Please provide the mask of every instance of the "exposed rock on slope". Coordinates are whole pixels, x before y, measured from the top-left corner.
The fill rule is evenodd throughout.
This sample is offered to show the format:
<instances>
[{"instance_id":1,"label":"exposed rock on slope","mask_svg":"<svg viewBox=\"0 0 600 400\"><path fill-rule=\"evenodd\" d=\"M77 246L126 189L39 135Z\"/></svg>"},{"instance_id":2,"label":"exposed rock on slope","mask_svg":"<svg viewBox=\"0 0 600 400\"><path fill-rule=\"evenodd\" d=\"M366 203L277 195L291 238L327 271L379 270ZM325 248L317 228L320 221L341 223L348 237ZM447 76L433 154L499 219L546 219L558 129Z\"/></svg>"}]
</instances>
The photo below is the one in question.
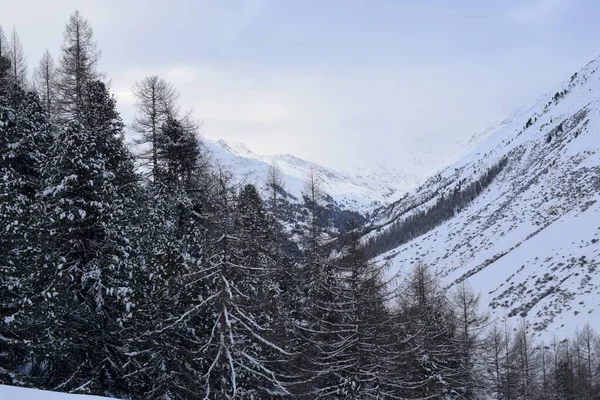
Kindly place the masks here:
<instances>
[{"instance_id":1,"label":"exposed rock on slope","mask_svg":"<svg viewBox=\"0 0 600 400\"><path fill-rule=\"evenodd\" d=\"M504 157L508 160L506 166L482 192L454 215L431 230L379 256L391 263L391 273L403 274L409 266L420 260L432 265L450 285L466 279L482 294L484 302L490 306L494 317L508 316L514 320L525 315L540 334L558 333L570 335L575 326L590 322L600 329L600 201L600 60L595 60L529 108L505 122L465 157L433 177L398 201L377 210L369 224L367 238L383 234L391 229L393 223L425 210L476 180Z\"/></svg>"}]
</instances>

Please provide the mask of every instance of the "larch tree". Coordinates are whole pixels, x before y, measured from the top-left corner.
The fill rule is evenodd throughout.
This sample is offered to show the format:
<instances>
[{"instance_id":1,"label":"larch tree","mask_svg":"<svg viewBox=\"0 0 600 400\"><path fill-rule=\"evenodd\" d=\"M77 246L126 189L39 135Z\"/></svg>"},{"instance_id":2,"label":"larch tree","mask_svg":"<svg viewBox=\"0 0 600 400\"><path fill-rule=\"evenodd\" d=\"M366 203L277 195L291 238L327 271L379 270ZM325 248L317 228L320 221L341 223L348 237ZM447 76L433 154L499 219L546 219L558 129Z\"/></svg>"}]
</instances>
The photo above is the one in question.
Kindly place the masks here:
<instances>
[{"instance_id":1,"label":"larch tree","mask_svg":"<svg viewBox=\"0 0 600 400\"><path fill-rule=\"evenodd\" d=\"M297 306L300 311L296 321L302 344L298 351L302 356L296 363L299 369L300 380L296 390L309 397L328 388L333 388L337 383L330 373L331 366L322 364L319 360L322 356L322 345L332 338L332 325L341 314L332 311L326 304L333 304L333 293L329 292L328 287L336 286L328 280L335 279L327 251L324 246L324 227L322 223L322 202L323 194L318 177L315 171L311 170L307 176L304 189L302 193L305 207L308 213L305 221L302 242L302 260L298 275L299 302Z\"/></svg>"},{"instance_id":2,"label":"larch tree","mask_svg":"<svg viewBox=\"0 0 600 400\"><path fill-rule=\"evenodd\" d=\"M329 385L317 389L316 395L320 398L373 399L385 397L387 380L386 372L393 361L391 334L391 319L385 304L392 297L383 278L384 267L377 266L369 261L360 242L360 235L355 226L344 237L344 244L338 261L332 263L331 273L335 275L326 280L324 288L334 296L322 297L331 300L317 305L330 313L339 315L327 320L331 335L319 345L321 352L317 359L319 365L328 367L320 372L332 377L324 381Z\"/></svg>"},{"instance_id":3,"label":"larch tree","mask_svg":"<svg viewBox=\"0 0 600 400\"><path fill-rule=\"evenodd\" d=\"M2 25L0 25L0 57L4 57L8 58L8 42L5 35Z\"/></svg>"},{"instance_id":4,"label":"larch tree","mask_svg":"<svg viewBox=\"0 0 600 400\"><path fill-rule=\"evenodd\" d=\"M16 85L26 90L28 89L27 66L26 59L23 48L16 29L13 28L11 35L7 52L11 65L9 76Z\"/></svg>"},{"instance_id":5,"label":"larch tree","mask_svg":"<svg viewBox=\"0 0 600 400\"><path fill-rule=\"evenodd\" d=\"M592 399L600 376L600 355L597 350L600 350L600 343L596 334L589 324L586 324L580 332L576 336L577 343L580 353L579 384L578 386L582 399Z\"/></svg>"},{"instance_id":6,"label":"larch tree","mask_svg":"<svg viewBox=\"0 0 600 400\"><path fill-rule=\"evenodd\" d=\"M1 89L0 95L6 95L10 88L8 82L10 78L10 59L8 53L8 42L5 35L1 24L0 26L0 91Z\"/></svg>"},{"instance_id":7,"label":"larch tree","mask_svg":"<svg viewBox=\"0 0 600 400\"><path fill-rule=\"evenodd\" d=\"M543 399L551 399L552 387L551 370L552 351L551 347L547 345L542 341L537 347L539 350L540 372L540 394Z\"/></svg>"},{"instance_id":8,"label":"larch tree","mask_svg":"<svg viewBox=\"0 0 600 400\"><path fill-rule=\"evenodd\" d=\"M81 116L85 100L85 93L88 83L99 79L100 75L97 70L97 64L101 55L93 36L93 30L90 23L76 10L70 17L65 27L58 71L58 105L61 119L68 122Z\"/></svg>"},{"instance_id":9,"label":"larch tree","mask_svg":"<svg viewBox=\"0 0 600 400\"><path fill-rule=\"evenodd\" d=\"M204 281L211 295L206 299L208 329L209 333L201 347L202 357L208 364L203 378L205 399L266 398L277 398L288 394L285 382L278 372L278 361L292 355L274 341L272 322L276 317L274 310L262 303L276 288L272 278L273 258L260 250L262 217L265 211L254 187L248 187L243 190L241 198L237 198L231 184L229 174L217 169L208 226L210 234L204 268L206 275ZM240 215L242 209L246 214Z\"/></svg>"},{"instance_id":10,"label":"larch tree","mask_svg":"<svg viewBox=\"0 0 600 400\"><path fill-rule=\"evenodd\" d=\"M516 369L514 365L514 342L509 327L508 322L504 320L504 343L503 366L504 372L502 393L500 395L508 400L516 398L517 378L515 371Z\"/></svg>"},{"instance_id":11,"label":"larch tree","mask_svg":"<svg viewBox=\"0 0 600 400\"><path fill-rule=\"evenodd\" d=\"M307 231L305 235L305 242L304 246L309 257L318 258L320 247L323 237L323 219L324 219L322 203L323 199L323 192L318 174L312 167L306 178L304 189L302 194L305 206L308 211Z\"/></svg>"},{"instance_id":12,"label":"larch tree","mask_svg":"<svg viewBox=\"0 0 600 400\"><path fill-rule=\"evenodd\" d=\"M46 111L49 115L52 121L56 115L57 109L57 95L58 73L52 56L48 50L46 50L41 59L33 74L33 87L37 93Z\"/></svg>"},{"instance_id":13,"label":"larch tree","mask_svg":"<svg viewBox=\"0 0 600 400\"><path fill-rule=\"evenodd\" d=\"M485 370L487 371L487 385L496 396L499 397L503 391L504 379L504 372L503 361L506 344L504 333L496 321L489 329L484 342L486 350L485 354L486 362Z\"/></svg>"},{"instance_id":14,"label":"larch tree","mask_svg":"<svg viewBox=\"0 0 600 400\"><path fill-rule=\"evenodd\" d=\"M269 190L270 203L271 209L276 218L278 218L278 199L281 193L283 192L285 183L283 178L283 174L275 159L274 159L269 166L266 183Z\"/></svg>"},{"instance_id":15,"label":"larch tree","mask_svg":"<svg viewBox=\"0 0 600 400\"><path fill-rule=\"evenodd\" d=\"M137 141L138 144L150 147L143 152L140 157L144 165L151 169L153 181L157 180L156 172L158 171L158 144L161 126L170 118L176 119L178 112L177 102L179 94L173 85L167 82L163 79L155 75L147 77L140 81L135 83L133 89L133 93L136 99L137 113L134 119L133 128L140 136Z\"/></svg>"},{"instance_id":16,"label":"larch tree","mask_svg":"<svg viewBox=\"0 0 600 400\"><path fill-rule=\"evenodd\" d=\"M526 319L522 319L515 334L514 341L514 349L515 365L518 376L518 381L516 383L518 397L527 399L532 398L537 389L536 385L537 383L536 377L537 369L537 350L533 345L533 336L530 330L530 326Z\"/></svg>"},{"instance_id":17,"label":"larch tree","mask_svg":"<svg viewBox=\"0 0 600 400\"><path fill-rule=\"evenodd\" d=\"M466 400L476 398L483 387L484 383L481 373L480 362L482 358L478 356L483 348L484 340L483 336L488 320L487 316L479 311L480 301L480 296L474 293L471 287L464 281L457 285L456 289L450 294L450 300L454 309L456 318L456 334L455 341L457 346L459 365L459 374L458 379L463 392L462 394Z\"/></svg>"},{"instance_id":18,"label":"larch tree","mask_svg":"<svg viewBox=\"0 0 600 400\"><path fill-rule=\"evenodd\" d=\"M412 271L399 295L400 308L404 320L410 321L408 328L411 339L409 345L412 349L411 360L407 382L413 387L404 394L410 398L454 396L459 388L459 363L454 339L456 323L453 311L449 306L447 297L439 281L425 264L419 263Z\"/></svg>"}]
</instances>

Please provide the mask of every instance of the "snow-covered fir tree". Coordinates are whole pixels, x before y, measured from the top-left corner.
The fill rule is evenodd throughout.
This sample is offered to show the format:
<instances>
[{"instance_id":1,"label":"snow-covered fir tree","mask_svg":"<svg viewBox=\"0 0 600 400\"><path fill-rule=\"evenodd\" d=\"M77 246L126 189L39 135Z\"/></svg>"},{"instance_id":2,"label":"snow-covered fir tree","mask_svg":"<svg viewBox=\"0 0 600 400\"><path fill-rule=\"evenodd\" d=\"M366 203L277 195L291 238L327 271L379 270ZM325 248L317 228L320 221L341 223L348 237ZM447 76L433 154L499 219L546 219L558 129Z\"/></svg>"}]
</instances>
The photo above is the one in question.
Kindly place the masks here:
<instances>
[{"instance_id":1,"label":"snow-covered fir tree","mask_svg":"<svg viewBox=\"0 0 600 400\"><path fill-rule=\"evenodd\" d=\"M41 326L41 333L35 340L39 368L38 381L46 387L86 393L119 393L124 389L119 381L122 376L123 354L123 325L130 316L132 266L130 261L131 245L129 238L130 219L135 213L131 194L136 181L131 155L124 145L123 125L115 108L115 102L101 81L90 81L86 86L78 119L70 121L56 133L44 174L45 187L41 195L44 215L43 228L47 234L42 244L47 250L41 259L37 275L39 294L34 311Z\"/></svg>"},{"instance_id":2,"label":"snow-covered fir tree","mask_svg":"<svg viewBox=\"0 0 600 400\"><path fill-rule=\"evenodd\" d=\"M0 227L0 305L3 317L0 322L0 379L7 384L19 381L18 373L23 364L28 348L27 335L31 321L24 316L23 307L27 305L32 294L31 275L36 272L34 261L37 251L44 251L38 247L37 240L40 232L36 229L39 216L36 204L36 196L42 185L42 171L46 163L47 151L51 141L51 136L47 116L42 107L37 96L33 93L28 93L11 79L4 79L8 73L10 62L0 55Z\"/></svg>"}]
</instances>

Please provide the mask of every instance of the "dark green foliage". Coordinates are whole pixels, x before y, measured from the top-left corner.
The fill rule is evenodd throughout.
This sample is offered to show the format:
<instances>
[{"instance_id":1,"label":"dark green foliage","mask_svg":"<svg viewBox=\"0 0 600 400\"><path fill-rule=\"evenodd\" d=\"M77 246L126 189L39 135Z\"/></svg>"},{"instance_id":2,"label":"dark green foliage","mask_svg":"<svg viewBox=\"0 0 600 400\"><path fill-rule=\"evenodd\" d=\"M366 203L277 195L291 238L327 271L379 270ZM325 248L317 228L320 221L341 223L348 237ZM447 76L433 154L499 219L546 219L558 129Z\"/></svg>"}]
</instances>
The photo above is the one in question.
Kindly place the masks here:
<instances>
[{"instance_id":1,"label":"dark green foliage","mask_svg":"<svg viewBox=\"0 0 600 400\"><path fill-rule=\"evenodd\" d=\"M135 182L132 160L123 142L123 126L114 109L115 105L102 83L91 81L86 90L86 104L81 108L82 121L73 121L58 132L49 151L49 161L44 172L45 188L40 199L44 214L42 229L48 233L40 244L46 249L39 261L40 265L35 278L39 296L36 300L33 311L43 333L35 338L36 380L46 386L87 393L118 393L122 390L118 381L122 373L123 355L121 351L123 325L130 317L131 289L130 284L132 247L129 239L130 219L136 215L132 198Z\"/></svg>"},{"instance_id":2,"label":"dark green foliage","mask_svg":"<svg viewBox=\"0 0 600 400\"><path fill-rule=\"evenodd\" d=\"M5 66L0 71L0 246L0 382L9 383L21 383L20 368L27 353L27 337L29 326L23 312L23 308L29 301L32 294L31 275L35 273L33 262L38 250L37 241L39 234L36 228L39 216L35 199L42 186L41 173L46 161L45 152L49 145L51 138L46 116L36 95L25 92L8 80L3 79L7 72L8 63L0 56L0 63Z\"/></svg>"},{"instance_id":3,"label":"dark green foliage","mask_svg":"<svg viewBox=\"0 0 600 400\"><path fill-rule=\"evenodd\" d=\"M370 240L367 246L367 254L372 257L382 254L399 246L435 228L445 221L451 218L463 209L488 187L494 179L504 168L508 162L508 158L503 158L478 179L463 188L461 181L448 196L440 196L435 204L427 209L413 213L405 218L399 218L384 231Z\"/></svg>"}]
</instances>

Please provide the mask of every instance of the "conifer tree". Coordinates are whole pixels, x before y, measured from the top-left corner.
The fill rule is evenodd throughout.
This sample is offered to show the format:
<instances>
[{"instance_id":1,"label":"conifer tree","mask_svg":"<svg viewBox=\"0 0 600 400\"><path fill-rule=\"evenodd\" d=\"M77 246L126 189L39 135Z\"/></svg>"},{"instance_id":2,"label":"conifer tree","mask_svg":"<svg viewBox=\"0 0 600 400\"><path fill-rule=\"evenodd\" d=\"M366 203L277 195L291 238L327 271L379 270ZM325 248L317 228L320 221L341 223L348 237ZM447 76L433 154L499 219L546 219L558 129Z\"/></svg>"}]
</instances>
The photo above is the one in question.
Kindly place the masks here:
<instances>
[{"instance_id":1,"label":"conifer tree","mask_svg":"<svg viewBox=\"0 0 600 400\"><path fill-rule=\"evenodd\" d=\"M408 332L410 339L409 345L412 349L409 375L405 381L411 388L403 395L410 398L455 396L459 387L457 351L454 339L455 331L455 317L452 310L448 306L448 300L438 281L425 264L418 264L413 270L402 290L399 300L403 320L410 321Z\"/></svg>"},{"instance_id":2,"label":"conifer tree","mask_svg":"<svg viewBox=\"0 0 600 400\"><path fill-rule=\"evenodd\" d=\"M0 55L0 224L2 232L0 237L0 307L3 318L0 319L0 381L7 383L20 383L19 374L29 352L27 339L33 334L23 308L32 296L31 275L35 273L35 257L38 247L37 213L35 197L41 187L41 175L45 162L47 149L50 143L50 134L47 118L35 94L25 92L11 81L3 78L9 73L9 62Z\"/></svg>"},{"instance_id":3,"label":"conifer tree","mask_svg":"<svg viewBox=\"0 0 600 400\"><path fill-rule=\"evenodd\" d=\"M177 102L179 94L173 85L155 75L144 78L141 82L136 82L133 89L133 93L136 98L137 113L134 119L133 128L137 133L141 135L138 139L138 144L147 145L149 149L141 153L140 159L145 166L149 167L152 172L153 181L157 181L157 176L153 175L158 171L158 161L159 137L161 128L168 118L176 119L178 114L178 109Z\"/></svg>"},{"instance_id":4,"label":"conifer tree","mask_svg":"<svg viewBox=\"0 0 600 400\"><path fill-rule=\"evenodd\" d=\"M50 151L50 159L44 175L46 185L43 195L45 222L43 227L49 234L44 244L46 251L39 268L37 280L40 297L34 308L44 333L36 338L38 361L42 363L37 379L44 387L79 393L121 393L125 388L120 380L124 358L122 350L123 326L131 314L131 246L128 240L131 217L134 213L131 195L136 183L131 156L125 146L123 138L123 125L115 108L115 101L109 94L104 84L98 81L91 81L86 85L78 120L70 122L57 133Z\"/></svg>"},{"instance_id":5,"label":"conifer tree","mask_svg":"<svg viewBox=\"0 0 600 400\"><path fill-rule=\"evenodd\" d=\"M515 383L517 387L516 394L522 398L532 398L537 389L536 384L537 383L536 374L537 367L536 358L537 352L533 345L533 338L527 321L524 318L521 322L515 335L514 346L515 368L517 372L518 379Z\"/></svg>"},{"instance_id":6,"label":"conifer tree","mask_svg":"<svg viewBox=\"0 0 600 400\"><path fill-rule=\"evenodd\" d=\"M168 163L175 171L184 171L187 165L194 165L189 174L163 174L160 183L147 186L149 199L145 207L145 216L142 226L141 248L144 254L144 261L134 270L136 311L132 331L143 333L132 336L129 342L132 356L128 368L128 374L136 388L154 398L187 398L201 392L202 368L204 364L198 350L199 342L208 334L205 328L205 301L210 296L203 281L202 259L207 256L204 248L206 239L205 212L207 201L208 182L202 161L197 158L198 143L194 140L187 143L194 148L175 156Z\"/></svg>"},{"instance_id":7,"label":"conifer tree","mask_svg":"<svg viewBox=\"0 0 600 400\"><path fill-rule=\"evenodd\" d=\"M503 359L506 345L505 340L504 333L497 323L494 323L488 330L484 343L487 350L485 355L486 361L485 369L487 370L487 380L489 391L499 397L503 390L504 381L503 376L504 376Z\"/></svg>"},{"instance_id":8,"label":"conifer tree","mask_svg":"<svg viewBox=\"0 0 600 400\"><path fill-rule=\"evenodd\" d=\"M64 38L58 70L58 100L57 105L59 109L61 120L68 121L79 118L83 109L85 101L85 92L89 83L99 79L100 75L97 70L97 64L100 57L100 52L97 48L93 36L93 30L88 21L82 17L79 11L75 11L70 17L63 34Z\"/></svg>"},{"instance_id":9,"label":"conifer tree","mask_svg":"<svg viewBox=\"0 0 600 400\"><path fill-rule=\"evenodd\" d=\"M208 368L204 375L205 397L210 399L247 398L278 398L288 393L284 382L278 371L280 361L291 354L274 342L272 321L276 318L274 310L261 304L276 288L272 278L272 257L259 251L261 216L265 213L253 187L244 189L242 202L238 201L229 183L229 177L222 171L217 171L209 225L210 237L207 250L211 256L206 258L205 270L206 274L205 281L211 294L208 304L209 333L201 349ZM248 213L242 217L239 213L240 207ZM250 238L255 233L258 237Z\"/></svg>"},{"instance_id":10,"label":"conifer tree","mask_svg":"<svg viewBox=\"0 0 600 400\"><path fill-rule=\"evenodd\" d=\"M278 201L280 193L284 190L284 183L283 174L281 170L274 159L269 166L268 174L266 183L269 189L270 195L270 203L271 209L276 218L278 217Z\"/></svg>"},{"instance_id":11,"label":"conifer tree","mask_svg":"<svg viewBox=\"0 0 600 400\"><path fill-rule=\"evenodd\" d=\"M167 186L171 186L173 190L186 186L186 183L191 181L200 155L199 143L195 136L195 132L185 127L182 121L170 115L163 124L157 139L156 147L157 159L157 171L153 173L156 178L156 182Z\"/></svg>"},{"instance_id":12,"label":"conifer tree","mask_svg":"<svg viewBox=\"0 0 600 400\"><path fill-rule=\"evenodd\" d=\"M11 64L9 75L14 84L18 86L24 90L28 90L27 68L26 59L23 48L18 35L17 31L13 28L10 39L9 45L7 49L7 54Z\"/></svg>"},{"instance_id":13,"label":"conifer tree","mask_svg":"<svg viewBox=\"0 0 600 400\"><path fill-rule=\"evenodd\" d=\"M4 31L2 25L0 25L0 57L8 58L8 42L4 33Z\"/></svg>"},{"instance_id":14,"label":"conifer tree","mask_svg":"<svg viewBox=\"0 0 600 400\"><path fill-rule=\"evenodd\" d=\"M458 353L457 355L459 363L457 380L461 388L462 396L466 399L473 399L477 397L484 386L483 378L480 373L481 369L479 354L483 348L483 334L487 324L487 316L479 311L479 307L480 297L474 293L471 287L464 280L456 287L455 291L451 294L450 298L456 317L456 335L455 340Z\"/></svg>"},{"instance_id":15,"label":"conifer tree","mask_svg":"<svg viewBox=\"0 0 600 400\"><path fill-rule=\"evenodd\" d=\"M599 393L595 390L599 388L600 368L600 343L598 336L588 323L576 336L577 343L580 350L580 381L578 386L582 399L593 399L594 393Z\"/></svg>"},{"instance_id":16,"label":"conifer tree","mask_svg":"<svg viewBox=\"0 0 600 400\"><path fill-rule=\"evenodd\" d=\"M385 307L385 302L390 299L383 277L384 269L369 262L365 255L358 231L354 227L345 236L345 244L338 262L334 262L332 270L337 279L329 279L326 284L336 284L325 288L334 295L331 302L320 305L340 315L336 318L337 322L329 327L334 335L320 346L324 353L319 357L321 365L326 365L329 369L328 373L334 376L331 381L337 383L332 387L320 389L319 398L373 399L382 398L386 392L383 386L388 382L386 371L393 359L391 352L391 335L389 329L391 320Z\"/></svg>"},{"instance_id":17,"label":"conifer tree","mask_svg":"<svg viewBox=\"0 0 600 400\"><path fill-rule=\"evenodd\" d=\"M54 59L48 50L46 50L42 57L38 66L34 71L33 78L33 86L39 97L46 111L52 120L56 116L57 110L57 93L58 73L54 64Z\"/></svg>"}]
</instances>

